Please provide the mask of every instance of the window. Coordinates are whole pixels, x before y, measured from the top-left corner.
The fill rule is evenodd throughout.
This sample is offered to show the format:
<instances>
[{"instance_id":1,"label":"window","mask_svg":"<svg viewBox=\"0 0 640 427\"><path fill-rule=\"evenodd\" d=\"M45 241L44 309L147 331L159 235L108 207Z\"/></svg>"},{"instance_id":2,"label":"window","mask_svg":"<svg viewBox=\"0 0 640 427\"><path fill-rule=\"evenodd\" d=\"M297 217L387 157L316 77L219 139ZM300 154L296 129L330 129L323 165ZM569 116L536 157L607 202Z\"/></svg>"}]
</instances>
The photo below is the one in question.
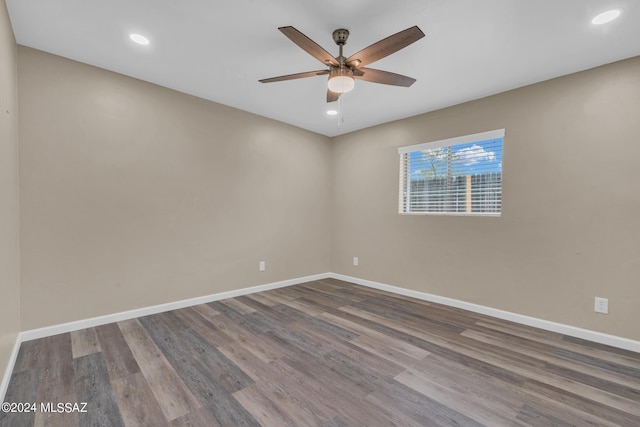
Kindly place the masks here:
<instances>
[{"instance_id":1,"label":"window","mask_svg":"<svg viewBox=\"0 0 640 427\"><path fill-rule=\"evenodd\" d=\"M399 148L400 162L400 189L399 212L403 214L431 214L499 216L501 212L502 190L502 160L504 129Z\"/></svg>"}]
</instances>

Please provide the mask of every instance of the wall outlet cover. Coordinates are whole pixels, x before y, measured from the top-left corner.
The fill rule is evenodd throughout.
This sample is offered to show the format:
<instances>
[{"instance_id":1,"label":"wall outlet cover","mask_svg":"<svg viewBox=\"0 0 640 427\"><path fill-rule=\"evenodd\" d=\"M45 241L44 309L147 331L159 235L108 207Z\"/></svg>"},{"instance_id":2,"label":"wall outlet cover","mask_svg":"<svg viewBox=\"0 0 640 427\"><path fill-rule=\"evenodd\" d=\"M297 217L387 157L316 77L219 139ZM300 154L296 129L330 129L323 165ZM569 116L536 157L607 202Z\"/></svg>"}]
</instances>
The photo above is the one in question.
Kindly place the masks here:
<instances>
[{"instance_id":1,"label":"wall outlet cover","mask_svg":"<svg viewBox=\"0 0 640 427\"><path fill-rule=\"evenodd\" d=\"M594 311L599 313L608 314L608 299L599 297L595 297L595 304Z\"/></svg>"}]
</instances>

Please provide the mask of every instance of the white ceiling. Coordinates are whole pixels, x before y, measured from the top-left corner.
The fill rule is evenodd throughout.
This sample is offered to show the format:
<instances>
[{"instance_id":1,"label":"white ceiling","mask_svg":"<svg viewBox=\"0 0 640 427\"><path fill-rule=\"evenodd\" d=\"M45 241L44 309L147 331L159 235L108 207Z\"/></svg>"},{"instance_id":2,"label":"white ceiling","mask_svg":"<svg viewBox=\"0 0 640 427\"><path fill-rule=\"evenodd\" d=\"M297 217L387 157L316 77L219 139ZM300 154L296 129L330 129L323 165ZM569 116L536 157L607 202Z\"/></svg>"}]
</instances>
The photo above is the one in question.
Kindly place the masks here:
<instances>
[{"instance_id":1,"label":"white ceiling","mask_svg":"<svg viewBox=\"0 0 640 427\"><path fill-rule=\"evenodd\" d=\"M6 0L17 43L110 70L331 136L422 113L626 58L640 55L640 0L333 0L313 1L291 0ZM351 34L345 49L345 57L383 38L417 24L427 37L392 55L369 66L418 79L410 89L357 81L355 91L343 95L341 107L343 122L338 127L338 118L326 115L326 76L266 84L259 83L258 79L299 72L323 69L322 65L279 32L276 27L292 25L336 56L339 51L330 34L337 28L347 28ZM596 27L589 21L598 13L613 8L624 10L619 20ZM152 42L146 47L133 44L127 36L133 32L145 34Z\"/></svg>"}]
</instances>

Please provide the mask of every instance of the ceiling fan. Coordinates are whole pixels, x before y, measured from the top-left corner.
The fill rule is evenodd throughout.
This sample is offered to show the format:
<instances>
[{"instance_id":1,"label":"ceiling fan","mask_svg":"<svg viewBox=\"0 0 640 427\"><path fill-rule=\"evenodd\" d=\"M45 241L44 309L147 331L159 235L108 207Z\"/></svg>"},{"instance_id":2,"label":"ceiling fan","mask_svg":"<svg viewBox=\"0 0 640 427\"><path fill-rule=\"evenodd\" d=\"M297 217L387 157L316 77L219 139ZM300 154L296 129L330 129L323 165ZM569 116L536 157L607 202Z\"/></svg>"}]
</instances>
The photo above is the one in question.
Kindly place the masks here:
<instances>
[{"instance_id":1,"label":"ceiling fan","mask_svg":"<svg viewBox=\"0 0 640 427\"><path fill-rule=\"evenodd\" d=\"M367 65L396 52L420 39L426 35L416 26L411 27L377 42L346 58L343 55L343 47L346 43L350 32L345 29L338 29L333 32L333 39L339 47L339 57L334 57L319 45L292 26L278 27L282 33L301 48L328 67L328 69L298 73L259 80L262 83L268 83L324 75L329 75L327 96L327 102L337 101L342 93L351 91L355 84L354 78L375 83L407 87L411 86L416 80L407 76L365 67Z\"/></svg>"}]
</instances>

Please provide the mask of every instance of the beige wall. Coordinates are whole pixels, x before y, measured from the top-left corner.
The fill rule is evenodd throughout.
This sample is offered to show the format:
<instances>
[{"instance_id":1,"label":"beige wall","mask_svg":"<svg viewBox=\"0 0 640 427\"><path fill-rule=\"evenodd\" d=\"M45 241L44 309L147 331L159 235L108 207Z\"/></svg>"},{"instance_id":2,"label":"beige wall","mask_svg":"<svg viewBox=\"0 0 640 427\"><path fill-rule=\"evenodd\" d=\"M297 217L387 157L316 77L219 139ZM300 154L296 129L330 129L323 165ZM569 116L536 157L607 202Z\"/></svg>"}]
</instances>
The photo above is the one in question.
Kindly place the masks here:
<instances>
[{"instance_id":1,"label":"beige wall","mask_svg":"<svg viewBox=\"0 0 640 427\"><path fill-rule=\"evenodd\" d=\"M640 202L637 136L640 132L640 57L412 118L330 139L290 126L34 50L19 47L22 228L22 329L28 329L295 277L332 271L639 340L639 307ZM501 218L398 216L398 147L506 127L503 214ZM610 315L593 313L593 297L609 297ZM267 260L267 273L257 272L258 260ZM351 266L352 256L360 256L360 267Z\"/></svg>"},{"instance_id":2,"label":"beige wall","mask_svg":"<svg viewBox=\"0 0 640 427\"><path fill-rule=\"evenodd\" d=\"M20 325L19 321L20 293L19 200L18 193L18 133L17 88L17 68L16 45L4 0L0 0L0 379L4 375Z\"/></svg>"},{"instance_id":3,"label":"beige wall","mask_svg":"<svg viewBox=\"0 0 640 427\"><path fill-rule=\"evenodd\" d=\"M411 118L348 134L333 140L332 271L634 339L640 340L640 105L640 57L632 59ZM398 216L399 162L397 147L492 130L505 127L503 209L502 218L423 216ZM608 297L610 315L595 314L593 310L595 296ZM352 256L359 256L359 267L352 266Z\"/></svg>"},{"instance_id":4,"label":"beige wall","mask_svg":"<svg viewBox=\"0 0 640 427\"><path fill-rule=\"evenodd\" d=\"M22 326L24 330L271 282L330 271L330 139L291 126L35 50L19 46L18 57L19 73L21 153L20 159L22 239ZM258 273L258 262L267 262L267 272Z\"/></svg>"}]
</instances>

